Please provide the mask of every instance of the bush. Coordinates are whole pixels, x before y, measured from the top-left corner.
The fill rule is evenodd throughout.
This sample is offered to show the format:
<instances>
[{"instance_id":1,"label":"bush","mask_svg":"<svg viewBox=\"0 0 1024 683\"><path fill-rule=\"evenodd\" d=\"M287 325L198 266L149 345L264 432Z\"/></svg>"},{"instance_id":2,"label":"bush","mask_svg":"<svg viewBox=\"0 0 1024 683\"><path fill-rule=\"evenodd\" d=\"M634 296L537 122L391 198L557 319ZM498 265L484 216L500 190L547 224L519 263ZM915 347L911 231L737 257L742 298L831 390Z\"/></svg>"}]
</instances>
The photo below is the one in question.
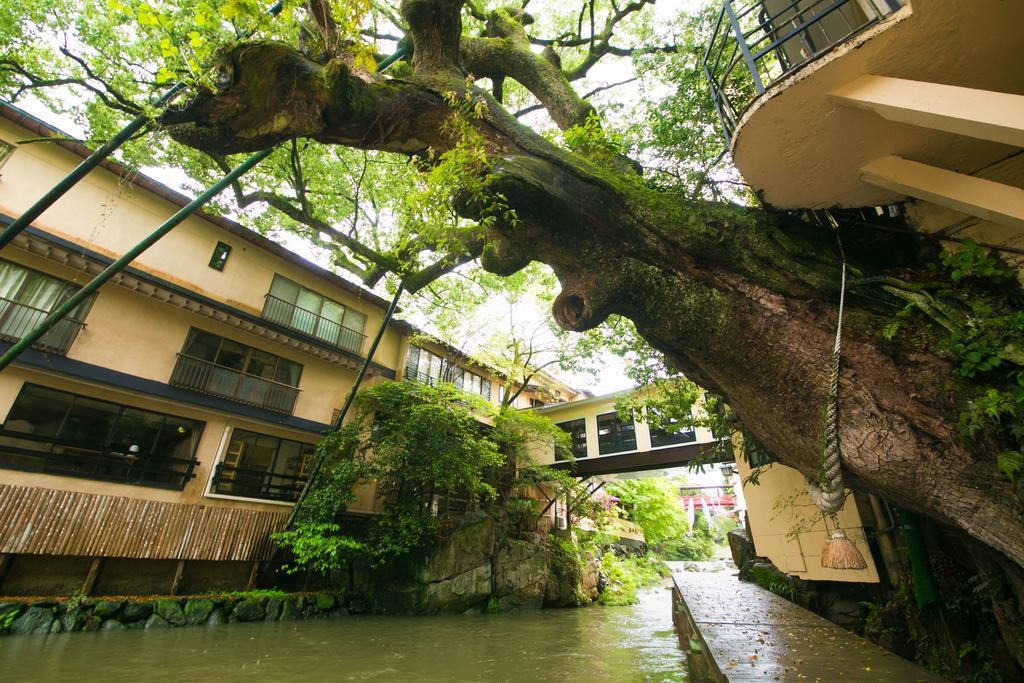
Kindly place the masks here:
<instances>
[{"instance_id":1,"label":"bush","mask_svg":"<svg viewBox=\"0 0 1024 683\"><path fill-rule=\"evenodd\" d=\"M667 569L659 559L652 557L631 557L620 558L611 552L603 554L601 561L601 571L605 581L605 585L598 599L603 604L609 606L621 606L635 604L637 600L637 589L655 583L661 578L668 575Z\"/></svg>"}]
</instances>

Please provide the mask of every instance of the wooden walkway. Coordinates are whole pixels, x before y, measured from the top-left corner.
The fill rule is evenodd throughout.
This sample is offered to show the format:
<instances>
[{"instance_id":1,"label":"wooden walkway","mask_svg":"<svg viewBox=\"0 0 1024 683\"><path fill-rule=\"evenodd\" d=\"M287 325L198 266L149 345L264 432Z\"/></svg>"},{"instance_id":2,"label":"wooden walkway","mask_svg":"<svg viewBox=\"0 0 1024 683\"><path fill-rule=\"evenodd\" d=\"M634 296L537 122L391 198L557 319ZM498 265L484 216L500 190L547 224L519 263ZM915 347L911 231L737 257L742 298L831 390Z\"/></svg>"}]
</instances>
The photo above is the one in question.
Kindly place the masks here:
<instances>
[{"instance_id":1,"label":"wooden walkway","mask_svg":"<svg viewBox=\"0 0 1024 683\"><path fill-rule=\"evenodd\" d=\"M754 584L739 581L735 571L684 571L684 563L670 563L673 570L673 590L674 618L683 646L687 650L691 681L893 681L908 683L946 680L921 667L881 648L817 615Z\"/></svg>"}]
</instances>

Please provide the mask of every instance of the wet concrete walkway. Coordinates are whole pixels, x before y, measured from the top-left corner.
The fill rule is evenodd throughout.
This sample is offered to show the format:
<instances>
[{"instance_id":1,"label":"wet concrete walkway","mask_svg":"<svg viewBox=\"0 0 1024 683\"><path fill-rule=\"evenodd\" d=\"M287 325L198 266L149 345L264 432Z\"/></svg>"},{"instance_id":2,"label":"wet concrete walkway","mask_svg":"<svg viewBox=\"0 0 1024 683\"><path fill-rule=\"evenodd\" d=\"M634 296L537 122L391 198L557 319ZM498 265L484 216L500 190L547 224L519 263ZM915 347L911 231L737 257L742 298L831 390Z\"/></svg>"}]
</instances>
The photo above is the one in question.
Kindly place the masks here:
<instances>
[{"instance_id":1,"label":"wet concrete walkway","mask_svg":"<svg viewBox=\"0 0 1024 683\"><path fill-rule=\"evenodd\" d=\"M685 571L683 563L669 563L673 571L674 618L685 650L688 643L691 681L897 681L901 683L946 680L923 668L883 649L817 615L754 584L739 581L735 569L715 571Z\"/></svg>"}]
</instances>

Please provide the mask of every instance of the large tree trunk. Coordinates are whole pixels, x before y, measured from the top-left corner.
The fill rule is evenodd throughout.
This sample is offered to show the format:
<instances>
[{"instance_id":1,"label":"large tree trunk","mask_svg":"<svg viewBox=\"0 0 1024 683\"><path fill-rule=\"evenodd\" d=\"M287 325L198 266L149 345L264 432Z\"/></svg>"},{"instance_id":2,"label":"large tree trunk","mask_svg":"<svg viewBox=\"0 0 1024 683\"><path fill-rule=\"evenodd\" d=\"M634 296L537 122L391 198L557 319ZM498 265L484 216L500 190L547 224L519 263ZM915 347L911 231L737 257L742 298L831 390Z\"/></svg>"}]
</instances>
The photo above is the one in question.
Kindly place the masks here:
<instances>
[{"instance_id":1,"label":"large tree trunk","mask_svg":"<svg viewBox=\"0 0 1024 683\"><path fill-rule=\"evenodd\" d=\"M599 324L612 313L633 319L640 334L700 384L722 394L752 434L783 462L813 478L820 468L821 415L826 399L838 296L839 262L833 234L759 209L691 202L653 191L637 179L559 149L517 123L492 99L479 92L488 110L475 125L486 141L492 160L493 191L503 193L519 217L515 225L501 222L489 229L481 258L485 269L510 274L534 259L552 266L563 287L553 309L557 320L566 329L583 330ZM403 8L416 40L415 76L410 81L386 80L353 70L342 58L318 65L284 44L241 45L227 56L233 80L221 93L200 93L185 110L164 117L178 140L210 152L225 153L259 149L300 136L327 143L413 154L449 146L440 124L452 114L440 92L467 90L449 30L438 30L437 22L452 22L451 8L459 3L409 0ZM841 436L848 483L963 530L1024 567L1024 526L1009 485L996 471L993 456L976 456L956 435L957 402L948 388L949 364L938 356L898 342L882 346L874 336L880 315L875 300L850 295L848 302L840 393ZM579 120L578 99L551 97L559 119ZM852 278L880 272L879 266L850 252ZM465 202L464 215L473 217L473 202Z\"/></svg>"}]
</instances>

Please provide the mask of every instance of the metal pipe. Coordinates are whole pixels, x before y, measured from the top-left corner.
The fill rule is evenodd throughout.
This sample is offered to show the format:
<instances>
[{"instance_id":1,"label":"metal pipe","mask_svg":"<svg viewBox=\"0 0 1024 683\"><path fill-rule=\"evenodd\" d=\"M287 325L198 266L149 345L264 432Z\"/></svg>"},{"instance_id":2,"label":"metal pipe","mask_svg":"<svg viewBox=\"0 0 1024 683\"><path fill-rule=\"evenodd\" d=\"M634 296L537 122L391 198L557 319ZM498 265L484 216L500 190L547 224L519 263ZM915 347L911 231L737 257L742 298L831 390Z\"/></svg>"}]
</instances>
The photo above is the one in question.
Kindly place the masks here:
<instances>
[{"instance_id":1,"label":"metal pipe","mask_svg":"<svg viewBox=\"0 0 1024 683\"><path fill-rule=\"evenodd\" d=\"M137 132L144 127L149 120L148 115L142 114L134 119L103 145L97 149L8 226L0 235L0 249L8 244L48 208L59 199L93 169ZM182 82L174 86L156 102L154 106L160 106L167 103L186 87Z\"/></svg>"},{"instance_id":2,"label":"metal pipe","mask_svg":"<svg viewBox=\"0 0 1024 683\"><path fill-rule=\"evenodd\" d=\"M0 372L4 369L24 351L34 343L63 318L158 240L264 159L271 153L273 149L266 149L249 157L168 219L138 244L115 261L67 300L48 314L44 320L0 357Z\"/></svg>"},{"instance_id":3,"label":"metal pipe","mask_svg":"<svg viewBox=\"0 0 1024 683\"><path fill-rule=\"evenodd\" d=\"M332 429L337 430L342 424L349 410L387 327L393 316L400 298L404 291L404 285L400 282L369 350L341 409L338 416L333 422ZM318 456L315 462L283 528L288 529L292 526L301 504L308 493L313 487L316 478L323 464L323 456Z\"/></svg>"}]
</instances>

